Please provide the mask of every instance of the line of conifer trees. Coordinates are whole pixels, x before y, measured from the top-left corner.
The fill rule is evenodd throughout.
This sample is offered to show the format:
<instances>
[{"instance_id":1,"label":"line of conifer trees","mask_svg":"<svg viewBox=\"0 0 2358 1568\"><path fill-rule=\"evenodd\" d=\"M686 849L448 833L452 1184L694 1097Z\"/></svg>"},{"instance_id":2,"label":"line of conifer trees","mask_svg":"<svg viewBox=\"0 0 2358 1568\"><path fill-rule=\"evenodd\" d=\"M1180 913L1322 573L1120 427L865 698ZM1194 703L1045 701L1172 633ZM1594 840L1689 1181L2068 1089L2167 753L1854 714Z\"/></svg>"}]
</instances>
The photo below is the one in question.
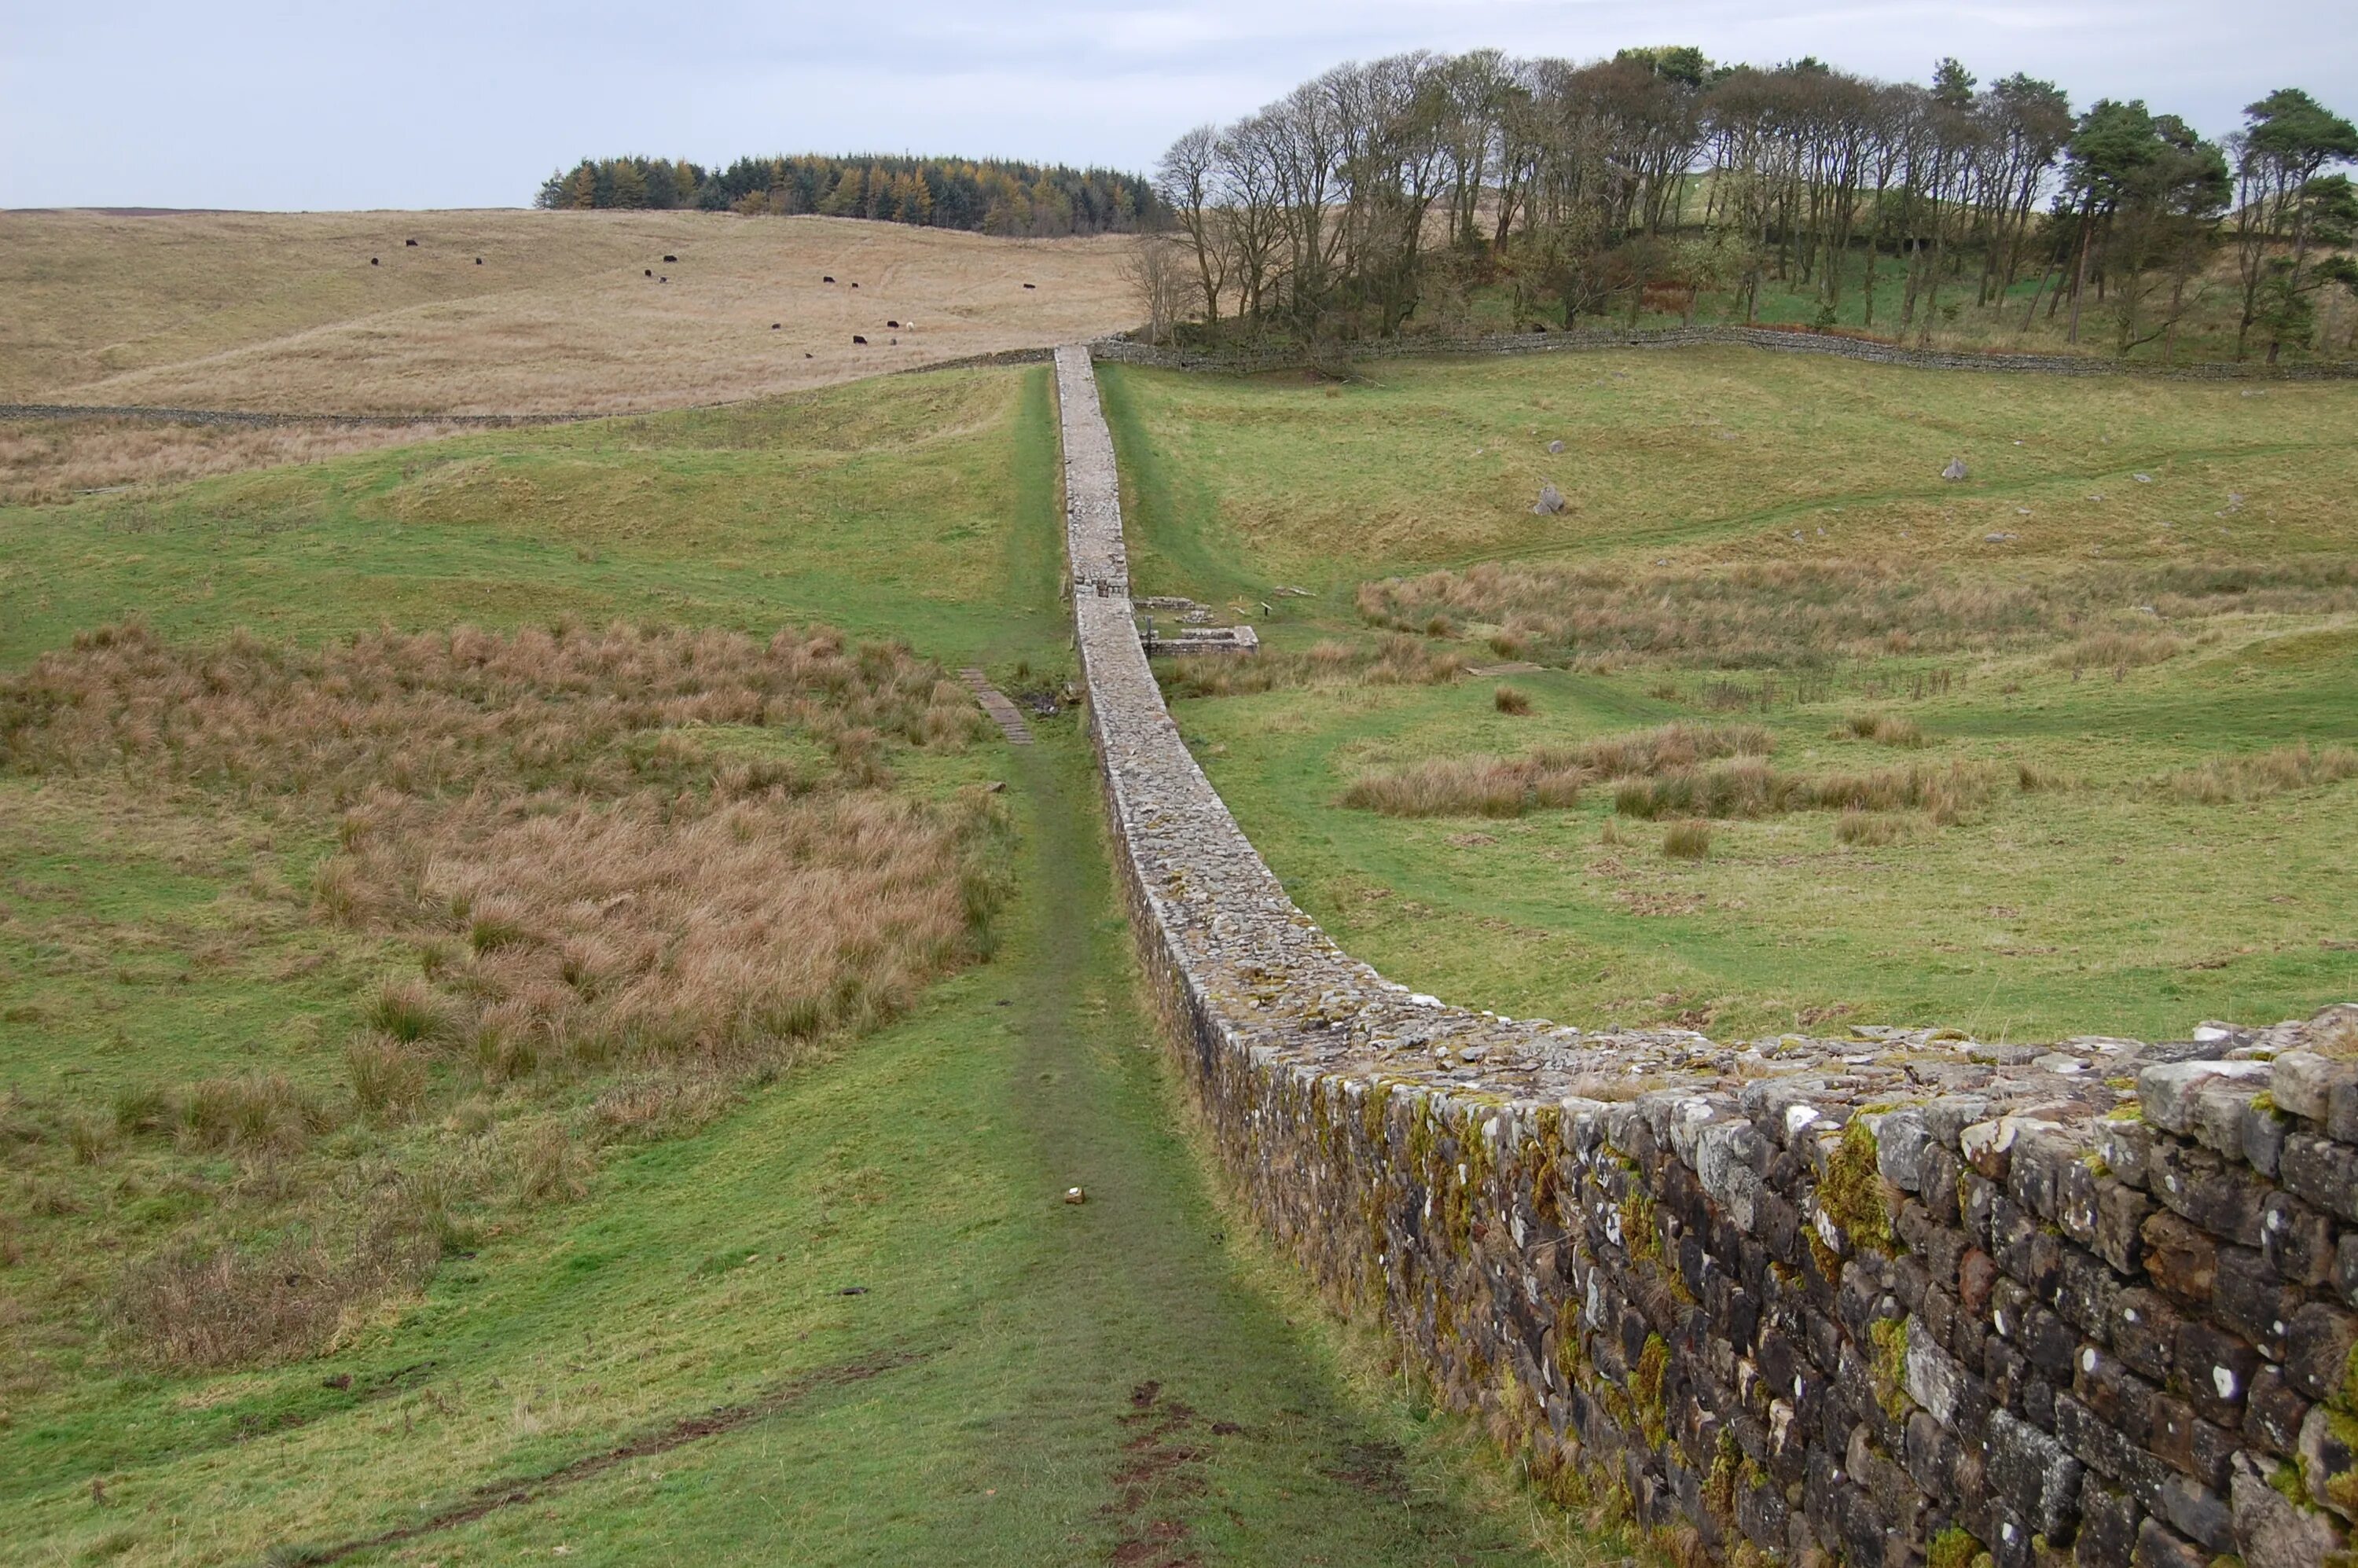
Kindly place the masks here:
<instances>
[{"instance_id":1,"label":"line of conifer trees","mask_svg":"<svg viewBox=\"0 0 2358 1568\"><path fill-rule=\"evenodd\" d=\"M1153 225L1161 216L1153 187L1142 178L1106 169L1035 165L1004 160L814 155L740 158L724 168L637 156L583 160L572 169L553 174L541 189L535 204L546 209L696 209L756 213L845 216L1019 237L1057 237L1136 231Z\"/></svg>"}]
</instances>

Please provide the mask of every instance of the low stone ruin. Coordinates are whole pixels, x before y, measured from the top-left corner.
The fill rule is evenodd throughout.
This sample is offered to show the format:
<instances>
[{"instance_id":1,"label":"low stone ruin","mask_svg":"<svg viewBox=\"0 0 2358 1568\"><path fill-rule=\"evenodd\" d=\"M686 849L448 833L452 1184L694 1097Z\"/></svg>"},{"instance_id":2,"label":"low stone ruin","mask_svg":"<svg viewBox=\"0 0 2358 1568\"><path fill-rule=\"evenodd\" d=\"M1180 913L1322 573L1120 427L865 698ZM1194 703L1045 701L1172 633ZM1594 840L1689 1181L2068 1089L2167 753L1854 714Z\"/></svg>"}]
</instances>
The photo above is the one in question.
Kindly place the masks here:
<instances>
[{"instance_id":1,"label":"low stone ruin","mask_svg":"<svg viewBox=\"0 0 2358 1568\"><path fill-rule=\"evenodd\" d=\"M2201 1568L2231 1552L2251 1568L2312 1568L2344 1550L2358 1478L2358 1005L2255 1031L2208 1025L2182 1043L2089 1038L2024 1046L1921 1028L1718 1043L1685 1030L1590 1030L1455 1008L1394 984L1345 954L1286 897L1183 745L1149 668L1129 597L1113 460L1085 350L1058 351L1076 628L1120 868L1144 961L1195 1101L1242 1198L1331 1297L1378 1314L1440 1397L1522 1449L1541 1483L1574 1477L1719 1559L1997 1568Z\"/></svg>"}]
</instances>

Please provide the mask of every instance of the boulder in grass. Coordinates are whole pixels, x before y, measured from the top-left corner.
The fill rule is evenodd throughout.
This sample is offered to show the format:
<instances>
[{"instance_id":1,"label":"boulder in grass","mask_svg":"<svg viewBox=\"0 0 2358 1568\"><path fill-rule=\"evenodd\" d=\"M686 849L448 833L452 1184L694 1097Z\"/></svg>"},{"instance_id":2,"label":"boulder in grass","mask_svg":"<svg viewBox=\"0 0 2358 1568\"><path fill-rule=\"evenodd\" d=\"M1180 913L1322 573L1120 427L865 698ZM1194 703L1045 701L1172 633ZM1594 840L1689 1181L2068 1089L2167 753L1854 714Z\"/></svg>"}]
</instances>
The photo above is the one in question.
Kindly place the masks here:
<instances>
[{"instance_id":1,"label":"boulder in grass","mask_svg":"<svg viewBox=\"0 0 2358 1568\"><path fill-rule=\"evenodd\" d=\"M1952 458L1941 471L1941 476L1944 481L1963 481L1968 478L1968 470L1962 458Z\"/></svg>"},{"instance_id":2,"label":"boulder in grass","mask_svg":"<svg viewBox=\"0 0 2358 1568\"><path fill-rule=\"evenodd\" d=\"M1531 510L1535 514L1551 515L1563 512L1567 506L1567 501L1553 484L1543 484L1537 502Z\"/></svg>"},{"instance_id":3,"label":"boulder in grass","mask_svg":"<svg viewBox=\"0 0 2358 1568\"><path fill-rule=\"evenodd\" d=\"M1565 449L1565 443L1560 439L1549 441L1546 449L1551 455L1562 454Z\"/></svg>"}]
</instances>

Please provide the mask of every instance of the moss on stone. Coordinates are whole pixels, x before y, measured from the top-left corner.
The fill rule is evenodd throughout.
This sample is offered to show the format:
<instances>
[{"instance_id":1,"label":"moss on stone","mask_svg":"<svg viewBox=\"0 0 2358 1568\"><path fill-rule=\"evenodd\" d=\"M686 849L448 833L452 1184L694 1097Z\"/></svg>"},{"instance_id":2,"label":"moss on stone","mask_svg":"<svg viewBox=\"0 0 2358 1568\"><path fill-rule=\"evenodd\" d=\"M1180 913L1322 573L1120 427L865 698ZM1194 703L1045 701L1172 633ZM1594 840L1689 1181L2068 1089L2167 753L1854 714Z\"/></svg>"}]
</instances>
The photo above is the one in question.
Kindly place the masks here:
<instances>
[{"instance_id":1,"label":"moss on stone","mask_svg":"<svg viewBox=\"0 0 2358 1568\"><path fill-rule=\"evenodd\" d=\"M1927 1555L1927 1568L1969 1568L1984 1552L1983 1543L1965 1529L1953 1525L1938 1533L1931 1541Z\"/></svg>"},{"instance_id":2,"label":"moss on stone","mask_svg":"<svg viewBox=\"0 0 2358 1568\"><path fill-rule=\"evenodd\" d=\"M1909 1337L1906 1319L1887 1318L1873 1321L1868 1327L1873 1348L1872 1368L1877 1400L1885 1413L1896 1422L1903 1418L1911 1401L1905 1391L1905 1366Z\"/></svg>"},{"instance_id":3,"label":"moss on stone","mask_svg":"<svg viewBox=\"0 0 2358 1568\"><path fill-rule=\"evenodd\" d=\"M1661 1260L1660 1238L1655 1227L1655 1206L1648 1195L1633 1188L1618 1207L1624 1251L1633 1262L1642 1260L1658 1262Z\"/></svg>"},{"instance_id":4,"label":"moss on stone","mask_svg":"<svg viewBox=\"0 0 2358 1568\"><path fill-rule=\"evenodd\" d=\"M1897 1250L1898 1246L1877 1165L1877 1145L1874 1133L1859 1119L1854 1119L1845 1128L1817 1187L1819 1207L1830 1217L1855 1248L1869 1248L1887 1255Z\"/></svg>"},{"instance_id":5,"label":"moss on stone","mask_svg":"<svg viewBox=\"0 0 2358 1568\"><path fill-rule=\"evenodd\" d=\"M1732 1517L1734 1498L1744 1455L1732 1432L1723 1425L1719 1433L1712 1465L1704 1483L1703 1495L1705 1507L1715 1516L1725 1520Z\"/></svg>"},{"instance_id":6,"label":"moss on stone","mask_svg":"<svg viewBox=\"0 0 2358 1568\"><path fill-rule=\"evenodd\" d=\"M1650 1448L1660 1451L1668 1438L1668 1413L1663 1390L1670 1357L1669 1346L1659 1334L1650 1334L1631 1376L1631 1402L1641 1432Z\"/></svg>"}]
</instances>

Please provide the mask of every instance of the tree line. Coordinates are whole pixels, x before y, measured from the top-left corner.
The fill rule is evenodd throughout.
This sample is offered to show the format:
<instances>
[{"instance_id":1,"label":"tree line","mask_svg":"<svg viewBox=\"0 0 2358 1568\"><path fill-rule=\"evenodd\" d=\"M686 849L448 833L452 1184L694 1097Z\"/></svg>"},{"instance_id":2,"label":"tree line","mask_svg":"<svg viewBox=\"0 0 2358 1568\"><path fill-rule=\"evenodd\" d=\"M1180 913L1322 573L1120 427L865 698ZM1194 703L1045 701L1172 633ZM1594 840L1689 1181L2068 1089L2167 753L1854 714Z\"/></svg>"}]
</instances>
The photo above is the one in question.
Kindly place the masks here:
<instances>
[{"instance_id":1,"label":"tree line","mask_svg":"<svg viewBox=\"0 0 2358 1568\"><path fill-rule=\"evenodd\" d=\"M957 229L1015 237L1057 237L1140 231L1159 220L1159 202L1150 181L1114 171L1000 160L813 155L740 158L724 168L640 156L583 160L570 170L555 173L542 185L535 205L546 209L693 209L779 214L812 213Z\"/></svg>"},{"instance_id":2,"label":"tree line","mask_svg":"<svg viewBox=\"0 0 2358 1568\"><path fill-rule=\"evenodd\" d=\"M2287 88L2250 105L2237 132L2216 143L2139 101L2104 100L2077 114L2062 88L2019 73L1984 86L1955 59L1941 60L1929 84L1882 82L1806 59L1770 68L1714 64L1695 48L1632 49L1596 62L1419 52L1335 68L1231 124L1197 126L1174 141L1155 171L1171 239L1140 267L1157 330L1201 339L1280 337L1311 341L1394 335L1478 294L1501 299L1517 326L1649 310L1693 317L1703 296L1749 322L1771 285L1812 305L1821 330L1855 319L1868 330L1928 340L1968 301L1989 311L2022 303L2021 330L2042 318L2075 343L2101 326L2119 353L2160 341L2166 352L2195 308L2231 309L2238 353L2310 345L2320 290L2358 287L2351 245L2358 200L2339 167L2358 160L2358 129L2301 91Z\"/></svg>"}]
</instances>

